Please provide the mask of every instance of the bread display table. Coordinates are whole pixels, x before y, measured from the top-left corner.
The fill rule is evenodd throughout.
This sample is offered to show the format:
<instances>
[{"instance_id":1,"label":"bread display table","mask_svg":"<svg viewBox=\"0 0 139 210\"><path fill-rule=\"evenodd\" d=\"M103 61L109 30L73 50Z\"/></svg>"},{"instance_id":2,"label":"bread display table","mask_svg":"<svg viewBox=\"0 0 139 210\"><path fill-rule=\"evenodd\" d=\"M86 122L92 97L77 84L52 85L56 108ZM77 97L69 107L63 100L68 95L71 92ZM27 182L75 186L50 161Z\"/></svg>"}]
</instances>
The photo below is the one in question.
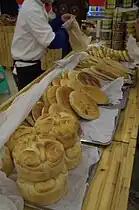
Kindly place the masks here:
<instances>
[{"instance_id":1,"label":"bread display table","mask_svg":"<svg viewBox=\"0 0 139 210\"><path fill-rule=\"evenodd\" d=\"M100 161L97 167L96 173L93 180L90 185L83 205L82 210L126 210L127 208L129 190L132 172L134 158L136 143L138 128L138 120L139 102L139 98L138 94L139 90L139 81L137 81L136 87L131 89L129 95L127 106L125 110L121 112L119 123L117 128L113 142L110 146L106 147L102 147L102 156ZM10 105L14 98L21 94L23 91L27 90L31 86L36 83L48 73L46 72L38 78L12 98L1 106L0 107L0 111L4 110ZM23 210L31 210L31 208L24 207L26 208Z\"/></svg>"}]
</instances>

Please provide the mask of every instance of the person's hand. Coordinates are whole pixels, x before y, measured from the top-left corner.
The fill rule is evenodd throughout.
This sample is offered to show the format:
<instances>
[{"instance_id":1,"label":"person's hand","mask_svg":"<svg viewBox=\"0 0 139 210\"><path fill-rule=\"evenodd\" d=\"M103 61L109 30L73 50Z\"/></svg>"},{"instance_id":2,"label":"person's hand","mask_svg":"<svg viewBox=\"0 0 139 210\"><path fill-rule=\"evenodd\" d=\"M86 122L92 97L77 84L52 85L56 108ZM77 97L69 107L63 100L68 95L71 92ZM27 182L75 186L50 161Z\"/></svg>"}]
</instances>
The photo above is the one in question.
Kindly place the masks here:
<instances>
[{"instance_id":1,"label":"person's hand","mask_svg":"<svg viewBox=\"0 0 139 210\"><path fill-rule=\"evenodd\" d=\"M64 23L68 21L70 19L72 19L70 18L74 15L68 13L67 14L63 14L61 17L61 19Z\"/></svg>"}]
</instances>

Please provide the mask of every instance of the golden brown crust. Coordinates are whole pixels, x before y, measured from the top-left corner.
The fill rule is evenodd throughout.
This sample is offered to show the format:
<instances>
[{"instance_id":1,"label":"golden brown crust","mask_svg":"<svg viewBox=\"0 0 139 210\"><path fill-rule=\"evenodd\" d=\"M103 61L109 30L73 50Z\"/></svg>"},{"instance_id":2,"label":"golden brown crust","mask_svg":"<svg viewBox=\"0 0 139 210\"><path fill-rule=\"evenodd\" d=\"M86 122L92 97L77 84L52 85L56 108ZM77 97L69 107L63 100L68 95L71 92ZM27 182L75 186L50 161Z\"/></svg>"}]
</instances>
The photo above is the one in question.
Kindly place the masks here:
<instances>
[{"instance_id":1,"label":"golden brown crust","mask_svg":"<svg viewBox=\"0 0 139 210\"><path fill-rule=\"evenodd\" d=\"M109 99L108 98L104 93L104 92L101 91L100 88L96 87L98 86L93 86L87 85L89 86L86 86L80 89L80 91L81 91L85 94L87 95L94 101L98 104L102 105L103 104L107 104L109 103Z\"/></svg>"},{"instance_id":2,"label":"golden brown crust","mask_svg":"<svg viewBox=\"0 0 139 210\"><path fill-rule=\"evenodd\" d=\"M65 150L65 160L68 170L70 170L76 168L80 163L82 155L82 151L81 144L78 140L73 146L74 147L68 148L70 149Z\"/></svg>"},{"instance_id":3,"label":"golden brown crust","mask_svg":"<svg viewBox=\"0 0 139 210\"><path fill-rule=\"evenodd\" d=\"M47 96L49 104L52 104L57 102L56 97L56 92L58 88L58 86L51 86L53 87L49 87L47 90Z\"/></svg>"},{"instance_id":4,"label":"golden brown crust","mask_svg":"<svg viewBox=\"0 0 139 210\"><path fill-rule=\"evenodd\" d=\"M75 119L75 117L68 113L64 112L60 112L59 114L54 115L50 115L50 114L39 118L36 122L35 127L36 133L39 135L44 135L55 138L57 141L61 142L64 147L65 148L69 148L73 146L76 141L79 131L79 124L78 120Z\"/></svg>"},{"instance_id":5,"label":"golden brown crust","mask_svg":"<svg viewBox=\"0 0 139 210\"><path fill-rule=\"evenodd\" d=\"M99 109L96 103L97 102L95 102L89 97L82 92L78 90L74 90L76 91L71 92L69 97L70 101L70 103L75 112L81 117L88 120L93 120L99 117Z\"/></svg>"},{"instance_id":6,"label":"golden brown crust","mask_svg":"<svg viewBox=\"0 0 139 210\"><path fill-rule=\"evenodd\" d=\"M68 110L65 109L62 105L55 103L53 104L49 107L49 113L52 114L56 114L62 112L68 112L69 114Z\"/></svg>"},{"instance_id":7,"label":"golden brown crust","mask_svg":"<svg viewBox=\"0 0 139 210\"><path fill-rule=\"evenodd\" d=\"M48 180L55 177L60 173L62 172L64 165L64 149L62 145L58 141L50 139L39 139L41 140L31 141L27 141L25 140L21 142L21 140L15 147L13 153L14 162L15 164L18 176L19 177L25 180L30 181L39 182Z\"/></svg>"},{"instance_id":8,"label":"golden brown crust","mask_svg":"<svg viewBox=\"0 0 139 210\"><path fill-rule=\"evenodd\" d=\"M44 103L40 101L39 101L33 106L32 111L32 116L35 122L39 117L40 117L42 113L42 109L44 108Z\"/></svg>"},{"instance_id":9,"label":"golden brown crust","mask_svg":"<svg viewBox=\"0 0 139 210\"><path fill-rule=\"evenodd\" d=\"M32 127L24 126L20 126L10 137L7 143L6 144L6 145L12 154L12 152L16 144L26 138L27 139L32 139L34 136L34 129Z\"/></svg>"},{"instance_id":10,"label":"golden brown crust","mask_svg":"<svg viewBox=\"0 0 139 210\"><path fill-rule=\"evenodd\" d=\"M77 80L82 84L85 85L89 85L101 87L99 80L97 79L91 74L87 72L82 72L84 71L80 72L76 75Z\"/></svg>"},{"instance_id":11,"label":"golden brown crust","mask_svg":"<svg viewBox=\"0 0 139 210\"><path fill-rule=\"evenodd\" d=\"M57 76L52 82L52 85L55 86L60 86L60 84L61 76Z\"/></svg>"}]
</instances>

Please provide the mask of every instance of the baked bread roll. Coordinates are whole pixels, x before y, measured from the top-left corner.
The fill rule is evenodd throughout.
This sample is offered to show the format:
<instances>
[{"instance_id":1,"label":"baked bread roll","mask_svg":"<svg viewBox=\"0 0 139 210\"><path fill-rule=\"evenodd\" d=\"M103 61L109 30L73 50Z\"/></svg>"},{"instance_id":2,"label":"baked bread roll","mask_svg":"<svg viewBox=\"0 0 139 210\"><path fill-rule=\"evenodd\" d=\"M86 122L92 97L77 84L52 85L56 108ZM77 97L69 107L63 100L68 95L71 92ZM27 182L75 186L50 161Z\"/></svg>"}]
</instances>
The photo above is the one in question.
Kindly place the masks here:
<instances>
[{"instance_id":1,"label":"baked bread roll","mask_svg":"<svg viewBox=\"0 0 139 210\"><path fill-rule=\"evenodd\" d=\"M47 91L45 90L42 96L43 101L44 105L44 108L42 110L42 114L43 112L47 113L50 105L47 97Z\"/></svg>"},{"instance_id":2,"label":"baked bread roll","mask_svg":"<svg viewBox=\"0 0 139 210\"><path fill-rule=\"evenodd\" d=\"M52 85L55 86L60 86L60 84L61 76L57 76L52 82Z\"/></svg>"},{"instance_id":3,"label":"baked bread roll","mask_svg":"<svg viewBox=\"0 0 139 210\"><path fill-rule=\"evenodd\" d=\"M1 170L8 176L11 174L14 168L14 166L12 158L9 150L8 147L4 146L4 154L2 158L2 169Z\"/></svg>"},{"instance_id":4,"label":"baked bread roll","mask_svg":"<svg viewBox=\"0 0 139 210\"><path fill-rule=\"evenodd\" d=\"M24 141L17 143L19 144L15 146L13 153L14 162L17 170L18 177L25 180L29 181L38 182L45 181L55 177L60 173L62 172L64 165L64 149L61 143L57 142L59 141L42 139L41 138L40 142L35 141L29 142L31 141Z\"/></svg>"},{"instance_id":5,"label":"baked bread roll","mask_svg":"<svg viewBox=\"0 0 139 210\"><path fill-rule=\"evenodd\" d=\"M62 76L63 79L68 79L68 71L64 71L66 72L62 72L61 76Z\"/></svg>"},{"instance_id":6,"label":"baked bread roll","mask_svg":"<svg viewBox=\"0 0 139 210\"><path fill-rule=\"evenodd\" d=\"M60 82L60 86L67 86L68 88L69 84L69 79L64 78L66 79L61 79Z\"/></svg>"},{"instance_id":7,"label":"baked bread roll","mask_svg":"<svg viewBox=\"0 0 139 210\"><path fill-rule=\"evenodd\" d=\"M70 93L74 90L72 88L65 86L61 87L59 87L56 92L56 95L57 103L62 106L69 111L72 115L76 117L76 115L72 109L69 101L69 97Z\"/></svg>"},{"instance_id":8,"label":"baked bread roll","mask_svg":"<svg viewBox=\"0 0 139 210\"><path fill-rule=\"evenodd\" d=\"M67 110L62 106L60 104L54 103L56 104L52 104L49 108L49 113L52 114L56 114L61 112L65 112L69 113L68 110Z\"/></svg>"},{"instance_id":9,"label":"baked bread roll","mask_svg":"<svg viewBox=\"0 0 139 210\"><path fill-rule=\"evenodd\" d=\"M72 107L77 114L84 119L91 120L93 120L99 117L99 109L96 103L96 102L93 101L90 97L86 95L82 92L78 90L74 90L76 91L71 92L69 97L70 103Z\"/></svg>"},{"instance_id":10,"label":"baked bread roll","mask_svg":"<svg viewBox=\"0 0 139 210\"><path fill-rule=\"evenodd\" d=\"M39 101L33 106L32 111L32 116L35 122L39 117L40 117L42 113L42 108L43 110L44 106L43 102Z\"/></svg>"},{"instance_id":11,"label":"baked bread roll","mask_svg":"<svg viewBox=\"0 0 139 210\"><path fill-rule=\"evenodd\" d=\"M47 96L49 104L52 104L57 102L56 97L56 93L58 86L51 86L53 87L49 87L47 90Z\"/></svg>"},{"instance_id":12,"label":"baked bread roll","mask_svg":"<svg viewBox=\"0 0 139 210\"><path fill-rule=\"evenodd\" d=\"M30 125L31 126L33 127L35 123L34 119L33 118L32 113L30 113L26 118L26 120Z\"/></svg>"},{"instance_id":13,"label":"baked bread roll","mask_svg":"<svg viewBox=\"0 0 139 210\"><path fill-rule=\"evenodd\" d=\"M35 127L36 133L41 136L41 135L46 136L44 135L49 136L54 138L58 141L63 145L65 149L72 147L75 143L79 133L79 123L77 119L70 114L69 113L61 112L55 115L48 115L40 117L36 122Z\"/></svg>"},{"instance_id":14,"label":"baked bread roll","mask_svg":"<svg viewBox=\"0 0 139 210\"><path fill-rule=\"evenodd\" d=\"M6 144L10 152L12 153L13 150L16 144L20 143L19 142L24 140L25 139L32 140L30 139L34 138L34 129L31 127L24 126L20 126L11 136Z\"/></svg>"},{"instance_id":15,"label":"baked bread roll","mask_svg":"<svg viewBox=\"0 0 139 210\"><path fill-rule=\"evenodd\" d=\"M57 176L56 177L44 182L39 182L33 183L35 182L29 182L22 179L17 178L17 185L20 193L25 200L35 204L42 205L48 205L54 203L59 200L64 196L67 191L68 173L66 166L62 169L64 170Z\"/></svg>"},{"instance_id":16,"label":"baked bread roll","mask_svg":"<svg viewBox=\"0 0 139 210\"><path fill-rule=\"evenodd\" d=\"M99 80L94 77L91 73L85 72L81 71L83 72L79 72L76 76L78 82L84 85L89 85L101 87Z\"/></svg>"},{"instance_id":17,"label":"baked bread roll","mask_svg":"<svg viewBox=\"0 0 139 210\"><path fill-rule=\"evenodd\" d=\"M82 155L81 143L79 141L77 142L73 145L74 146L70 148L66 150L65 151L65 160L68 170L70 170L78 166L80 162Z\"/></svg>"},{"instance_id":18,"label":"baked bread roll","mask_svg":"<svg viewBox=\"0 0 139 210\"><path fill-rule=\"evenodd\" d=\"M101 91L100 88L96 87L98 86L93 86L87 85L89 86L86 86L80 89L80 91L81 91L85 94L86 94L94 101L98 104L102 105L103 104L107 104L109 103L109 99L108 98L104 93L104 92Z\"/></svg>"}]
</instances>

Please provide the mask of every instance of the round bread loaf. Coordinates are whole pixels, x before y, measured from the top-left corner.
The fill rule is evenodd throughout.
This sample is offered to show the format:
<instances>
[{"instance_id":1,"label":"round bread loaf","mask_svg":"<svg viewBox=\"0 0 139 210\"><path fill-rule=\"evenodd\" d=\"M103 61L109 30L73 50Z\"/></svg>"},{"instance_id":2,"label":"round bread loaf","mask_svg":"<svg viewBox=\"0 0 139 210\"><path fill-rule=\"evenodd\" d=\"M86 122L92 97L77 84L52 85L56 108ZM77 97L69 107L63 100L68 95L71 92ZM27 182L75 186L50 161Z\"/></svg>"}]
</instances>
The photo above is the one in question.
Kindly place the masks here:
<instances>
[{"instance_id":1,"label":"round bread loaf","mask_svg":"<svg viewBox=\"0 0 139 210\"><path fill-rule=\"evenodd\" d=\"M68 113L64 112L61 112L54 115L48 114L50 115L45 115L41 117L36 121L35 128L37 134L41 136L49 136L54 138L58 141L63 145L65 149L72 147L75 143L79 133L79 122L75 117Z\"/></svg>"},{"instance_id":2,"label":"round bread loaf","mask_svg":"<svg viewBox=\"0 0 139 210\"><path fill-rule=\"evenodd\" d=\"M33 139L35 135L33 127L24 126L20 126L11 136L6 144L10 152L12 153L13 150L16 144L21 141L25 139L31 140Z\"/></svg>"},{"instance_id":3,"label":"round bread loaf","mask_svg":"<svg viewBox=\"0 0 139 210\"><path fill-rule=\"evenodd\" d=\"M35 122L42 114L42 111L44 107L44 103L40 101L39 101L33 106L32 111L32 116Z\"/></svg>"},{"instance_id":4,"label":"round bread loaf","mask_svg":"<svg viewBox=\"0 0 139 210\"><path fill-rule=\"evenodd\" d=\"M56 177L44 182L39 182L33 183L35 182L29 182L19 178L17 180L17 184L20 193L25 200L35 204L42 205L48 205L53 203L59 200L64 196L67 191L68 173L66 165L63 169L63 171L57 176Z\"/></svg>"},{"instance_id":5,"label":"round bread loaf","mask_svg":"<svg viewBox=\"0 0 139 210\"><path fill-rule=\"evenodd\" d=\"M14 168L14 166L12 158L10 154L10 152L8 148L9 147L4 146L4 154L2 158L2 169L1 170L8 176L11 174Z\"/></svg>"},{"instance_id":6,"label":"round bread loaf","mask_svg":"<svg viewBox=\"0 0 139 210\"><path fill-rule=\"evenodd\" d=\"M56 97L56 93L58 86L51 86L53 87L49 87L47 90L47 96L49 104L52 104L57 102Z\"/></svg>"},{"instance_id":7,"label":"round bread loaf","mask_svg":"<svg viewBox=\"0 0 139 210\"><path fill-rule=\"evenodd\" d=\"M21 142L21 140L15 147L13 153L14 162L17 170L17 173L18 177L28 181L39 182L48 180L57 176L63 169L65 161L64 156L64 149L62 145L62 144L57 141L50 139L51 140L45 139L41 139L37 141L27 141L25 140Z\"/></svg>"},{"instance_id":8,"label":"round bread loaf","mask_svg":"<svg viewBox=\"0 0 139 210\"><path fill-rule=\"evenodd\" d=\"M82 151L81 144L79 141L77 142L73 145L74 146L66 150L65 151L65 160L68 170L70 170L77 167L79 165L82 155Z\"/></svg>"},{"instance_id":9,"label":"round bread loaf","mask_svg":"<svg viewBox=\"0 0 139 210\"><path fill-rule=\"evenodd\" d=\"M80 88L80 91L87 95L94 101L98 104L101 105L107 104L109 103L109 99L108 98L103 91L101 91L99 87L95 86L92 86L88 85L82 88Z\"/></svg>"},{"instance_id":10,"label":"round bread loaf","mask_svg":"<svg viewBox=\"0 0 139 210\"><path fill-rule=\"evenodd\" d=\"M79 90L74 90L76 91L71 92L69 97L70 103L72 107L77 114L84 119L91 120L93 120L99 117L99 109L96 103L97 102L95 102L88 96Z\"/></svg>"}]
</instances>

